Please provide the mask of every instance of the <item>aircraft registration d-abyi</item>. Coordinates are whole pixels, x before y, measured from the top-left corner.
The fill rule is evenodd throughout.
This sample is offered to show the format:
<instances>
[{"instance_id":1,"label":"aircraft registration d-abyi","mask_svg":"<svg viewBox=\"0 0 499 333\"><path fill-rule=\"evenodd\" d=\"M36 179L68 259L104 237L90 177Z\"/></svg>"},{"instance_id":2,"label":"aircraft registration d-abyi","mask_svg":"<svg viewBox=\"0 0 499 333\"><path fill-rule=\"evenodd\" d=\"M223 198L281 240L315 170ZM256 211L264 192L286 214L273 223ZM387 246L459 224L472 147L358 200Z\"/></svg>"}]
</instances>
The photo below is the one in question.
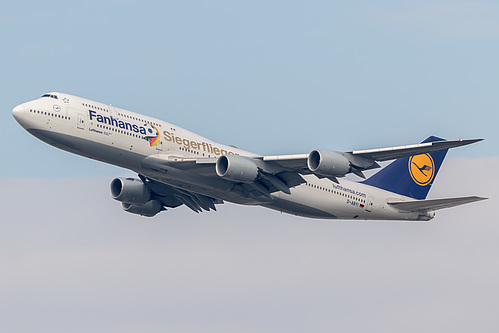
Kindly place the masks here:
<instances>
[{"instance_id":1,"label":"aircraft registration d-abyi","mask_svg":"<svg viewBox=\"0 0 499 333\"><path fill-rule=\"evenodd\" d=\"M331 219L429 221L437 210L486 199L478 196L437 199L426 199L448 149L474 143L482 139L453 140L449 141L432 136L418 144L386 148L351 151L315 150L307 154L263 156L218 143L166 122L101 103L62 93L45 93L41 98L16 106L11 113L21 126L38 139L63 150L131 170L138 174L138 178L115 178L110 185L111 196L120 202L126 212L152 217L162 211L184 205L196 212L213 210L225 201L247 205L257 205L302 217ZM363 171L381 167L377 162L395 160L366 180ZM350 181L342 178L350 173L362 178L359 182Z\"/></svg>"}]
</instances>

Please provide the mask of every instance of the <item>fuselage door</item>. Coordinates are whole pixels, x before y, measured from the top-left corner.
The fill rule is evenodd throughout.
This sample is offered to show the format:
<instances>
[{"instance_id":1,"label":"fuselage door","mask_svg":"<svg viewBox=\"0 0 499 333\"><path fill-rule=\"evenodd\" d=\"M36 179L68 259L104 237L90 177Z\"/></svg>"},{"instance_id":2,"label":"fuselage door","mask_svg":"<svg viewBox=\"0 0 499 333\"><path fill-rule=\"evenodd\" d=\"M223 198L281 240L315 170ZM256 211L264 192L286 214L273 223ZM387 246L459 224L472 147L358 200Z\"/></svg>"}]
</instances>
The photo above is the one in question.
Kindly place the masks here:
<instances>
[{"instance_id":1,"label":"fuselage door","mask_svg":"<svg viewBox=\"0 0 499 333\"><path fill-rule=\"evenodd\" d=\"M156 149L159 151L163 151L163 140L161 136L160 137L158 143L156 146Z\"/></svg>"},{"instance_id":2,"label":"fuselage door","mask_svg":"<svg viewBox=\"0 0 499 333\"><path fill-rule=\"evenodd\" d=\"M78 120L77 127L78 129L82 129L82 131L85 127L85 115L83 114L78 114Z\"/></svg>"},{"instance_id":3,"label":"fuselage door","mask_svg":"<svg viewBox=\"0 0 499 333\"><path fill-rule=\"evenodd\" d=\"M367 202L366 209L365 207L366 212L371 212L373 208L373 204L374 200L373 197L369 197L367 198Z\"/></svg>"},{"instance_id":4,"label":"fuselage door","mask_svg":"<svg viewBox=\"0 0 499 333\"><path fill-rule=\"evenodd\" d=\"M109 112L112 117L116 119L118 118L117 111L115 107L111 105L109 105Z\"/></svg>"}]
</instances>

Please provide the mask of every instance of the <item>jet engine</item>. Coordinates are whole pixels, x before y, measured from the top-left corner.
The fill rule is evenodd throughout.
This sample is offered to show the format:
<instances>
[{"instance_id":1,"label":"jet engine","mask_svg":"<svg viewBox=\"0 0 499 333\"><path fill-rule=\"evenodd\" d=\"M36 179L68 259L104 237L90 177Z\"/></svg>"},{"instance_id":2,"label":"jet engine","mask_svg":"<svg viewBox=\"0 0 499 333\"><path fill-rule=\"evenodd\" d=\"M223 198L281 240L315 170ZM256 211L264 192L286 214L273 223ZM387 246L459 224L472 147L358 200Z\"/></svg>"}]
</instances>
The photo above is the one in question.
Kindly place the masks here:
<instances>
[{"instance_id":1,"label":"jet engine","mask_svg":"<svg viewBox=\"0 0 499 333\"><path fill-rule=\"evenodd\" d=\"M339 153L334 151L326 150L313 150L309 155L307 160L307 164L310 171L325 176L342 177L346 175L350 170L350 162L346 157Z\"/></svg>"},{"instance_id":2,"label":"jet engine","mask_svg":"<svg viewBox=\"0 0 499 333\"><path fill-rule=\"evenodd\" d=\"M116 200L124 203L144 205L151 199L151 193L149 189L140 179L128 178L115 178L111 183L110 188L111 196Z\"/></svg>"},{"instance_id":3,"label":"jet engine","mask_svg":"<svg viewBox=\"0 0 499 333\"><path fill-rule=\"evenodd\" d=\"M240 156L234 155L224 155L219 157L216 163L216 172L220 177L228 179L234 181L247 183L251 183L257 179L258 175L258 168L255 163L248 158Z\"/></svg>"},{"instance_id":4,"label":"jet engine","mask_svg":"<svg viewBox=\"0 0 499 333\"><path fill-rule=\"evenodd\" d=\"M163 206L159 200L155 199L151 199L151 192L147 186L140 179L130 178L116 178L111 182L110 189L111 195L115 200L120 201L123 209L127 212L148 217L153 217L163 209Z\"/></svg>"},{"instance_id":5,"label":"jet engine","mask_svg":"<svg viewBox=\"0 0 499 333\"><path fill-rule=\"evenodd\" d=\"M152 217L159 213L162 209L163 207L159 200L154 199L149 201L144 204L134 204L122 202L121 204L123 209L127 212L135 214L142 215L140 216Z\"/></svg>"}]
</instances>

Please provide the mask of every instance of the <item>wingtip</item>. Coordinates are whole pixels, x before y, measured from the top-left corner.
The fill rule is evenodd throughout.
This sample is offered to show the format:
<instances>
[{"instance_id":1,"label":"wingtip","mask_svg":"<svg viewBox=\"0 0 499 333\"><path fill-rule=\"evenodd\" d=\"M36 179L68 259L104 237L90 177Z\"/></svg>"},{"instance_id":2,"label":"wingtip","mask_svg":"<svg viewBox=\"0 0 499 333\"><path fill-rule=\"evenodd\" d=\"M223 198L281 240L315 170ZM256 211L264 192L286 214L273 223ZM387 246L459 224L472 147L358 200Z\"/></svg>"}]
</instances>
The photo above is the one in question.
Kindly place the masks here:
<instances>
[{"instance_id":1,"label":"wingtip","mask_svg":"<svg viewBox=\"0 0 499 333\"><path fill-rule=\"evenodd\" d=\"M471 144L485 140L483 138L465 139L452 140L448 140L437 138L439 137L433 136L428 138L424 141L422 143L432 138L435 139L439 139L441 140L434 140L434 142L441 141L447 141L462 142L464 146L466 144Z\"/></svg>"},{"instance_id":2,"label":"wingtip","mask_svg":"<svg viewBox=\"0 0 499 333\"><path fill-rule=\"evenodd\" d=\"M474 139L460 139L460 141L469 143L470 144L482 141L485 139L482 138L478 138Z\"/></svg>"},{"instance_id":3,"label":"wingtip","mask_svg":"<svg viewBox=\"0 0 499 333\"><path fill-rule=\"evenodd\" d=\"M464 146L476 143L485 140L481 138L476 138L478 139L462 139L451 141L448 142L456 142L457 146Z\"/></svg>"},{"instance_id":4,"label":"wingtip","mask_svg":"<svg viewBox=\"0 0 499 333\"><path fill-rule=\"evenodd\" d=\"M485 200L487 200L490 198L478 196L471 196L469 197L472 201L470 202L477 202Z\"/></svg>"}]
</instances>

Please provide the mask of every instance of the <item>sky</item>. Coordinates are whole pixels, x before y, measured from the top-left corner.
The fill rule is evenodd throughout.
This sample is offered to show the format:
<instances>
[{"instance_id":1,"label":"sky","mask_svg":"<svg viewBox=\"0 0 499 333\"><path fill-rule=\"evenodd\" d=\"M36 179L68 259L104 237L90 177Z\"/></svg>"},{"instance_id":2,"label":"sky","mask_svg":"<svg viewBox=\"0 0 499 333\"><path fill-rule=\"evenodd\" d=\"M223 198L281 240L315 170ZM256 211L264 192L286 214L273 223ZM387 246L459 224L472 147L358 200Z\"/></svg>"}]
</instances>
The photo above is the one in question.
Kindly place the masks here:
<instances>
[{"instance_id":1,"label":"sky","mask_svg":"<svg viewBox=\"0 0 499 333\"><path fill-rule=\"evenodd\" d=\"M0 83L0 148L5 157L0 165L2 219L0 225L0 330L20 332L114 331L127 332L246 332L361 331L497 331L498 287L496 227L498 149L499 33L499 5L492 1L350 1L342 3L319 1L105 1L71 3L64 1L5 1L0 4L0 60L3 79ZM431 223L335 222L298 218L259 208L224 204L217 213L194 214L183 206L148 219L124 213L109 196L108 186L114 176L133 175L128 171L60 151L36 139L20 127L10 114L13 107L50 91L66 92L159 118L218 141L263 155L307 153L314 149L354 150L416 143L433 134L447 139L484 138L483 142L450 151L429 197L476 195L491 197L488 201L441 211Z\"/></svg>"}]
</instances>

